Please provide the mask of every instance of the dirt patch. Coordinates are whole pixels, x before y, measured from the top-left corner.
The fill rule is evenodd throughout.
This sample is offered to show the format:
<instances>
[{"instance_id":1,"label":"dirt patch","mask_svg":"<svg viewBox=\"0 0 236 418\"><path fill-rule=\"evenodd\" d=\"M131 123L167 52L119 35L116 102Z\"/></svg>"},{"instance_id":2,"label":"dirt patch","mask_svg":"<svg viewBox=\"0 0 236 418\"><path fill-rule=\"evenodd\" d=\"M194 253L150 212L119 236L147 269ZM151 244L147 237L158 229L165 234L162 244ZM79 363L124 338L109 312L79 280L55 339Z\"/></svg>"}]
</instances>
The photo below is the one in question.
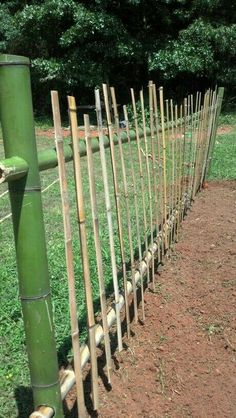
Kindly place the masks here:
<instances>
[{"instance_id":1,"label":"dirt patch","mask_svg":"<svg viewBox=\"0 0 236 418\"><path fill-rule=\"evenodd\" d=\"M229 133L233 131L235 127L236 126L224 125L223 126L219 126L217 130L217 135L221 135Z\"/></svg>"},{"instance_id":2,"label":"dirt patch","mask_svg":"<svg viewBox=\"0 0 236 418\"><path fill-rule=\"evenodd\" d=\"M46 129L45 130L36 128L36 136L41 137L52 139L54 140L54 128ZM62 134L64 138L71 136L71 132L69 128L63 128L62 130ZM84 129L78 129L78 132L79 138L83 138L85 137L85 133ZM92 137L97 136L97 130L91 130L91 132L90 133Z\"/></svg>"},{"instance_id":3,"label":"dirt patch","mask_svg":"<svg viewBox=\"0 0 236 418\"><path fill-rule=\"evenodd\" d=\"M36 136L47 138L52 138L54 141L54 128L46 129L42 129L36 128L35 133L36 131ZM69 136L71 136L71 133L70 128L63 128L62 130L62 134L64 138L67 138ZM84 138L85 132L84 134L84 129L80 129L79 127L78 132L79 138ZM91 129L90 135L93 137L98 136L98 131L95 129ZM107 135L107 129L104 130L105 135Z\"/></svg>"},{"instance_id":4,"label":"dirt patch","mask_svg":"<svg viewBox=\"0 0 236 418\"><path fill-rule=\"evenodd\" d=\"M117 417L176 418L194 417L192 418L224 417L231 418L236 416L236 308L235 304L236 290L236 222L235 218L236 202L236 182L208 183L207 188L200 193L184 221L180 239L167 260L161 272L156 277L155 294L150 289L145 293L146 311L146 325L132 325L133 336L129 341L125 340L127 347L122 353L114 353L114 372L112 378L112 391L106 390L103 379L99 380L101 406L98 415L104 418ZM68 417L77 416L69 413Z\"/></svg>"}]
</instances>

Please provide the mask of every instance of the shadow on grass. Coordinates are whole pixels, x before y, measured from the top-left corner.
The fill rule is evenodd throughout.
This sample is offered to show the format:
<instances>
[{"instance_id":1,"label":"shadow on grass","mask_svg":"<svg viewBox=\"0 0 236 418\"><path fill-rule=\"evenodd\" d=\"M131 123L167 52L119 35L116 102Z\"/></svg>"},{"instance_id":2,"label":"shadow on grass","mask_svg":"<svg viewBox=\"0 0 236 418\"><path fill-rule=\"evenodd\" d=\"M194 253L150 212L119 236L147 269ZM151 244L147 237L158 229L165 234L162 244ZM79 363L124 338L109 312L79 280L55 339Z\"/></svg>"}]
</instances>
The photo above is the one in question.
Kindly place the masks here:
<instances>
[{"instance_id":1,"label":"shadow on grass","mask_svg":"<svg viewBox=\"0 0 236 418\"><path fill-rule=\"evenodd\" d=\"M29 416L34 409L33 400L33 393L31 387L20 386L16 388L14 393L17 406L18 410L18 414L17 418L25 418Z\"/></svg>"}]
</instances>

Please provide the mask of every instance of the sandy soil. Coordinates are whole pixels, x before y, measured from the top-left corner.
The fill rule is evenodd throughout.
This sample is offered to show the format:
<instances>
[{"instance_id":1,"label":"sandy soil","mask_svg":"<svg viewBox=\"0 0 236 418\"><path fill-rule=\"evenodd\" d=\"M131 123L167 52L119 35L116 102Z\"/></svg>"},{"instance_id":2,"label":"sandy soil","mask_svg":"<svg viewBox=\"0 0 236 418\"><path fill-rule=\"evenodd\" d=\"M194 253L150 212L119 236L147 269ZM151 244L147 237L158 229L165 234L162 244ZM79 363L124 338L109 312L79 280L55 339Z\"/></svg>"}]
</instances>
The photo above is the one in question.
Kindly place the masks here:
<instances>
[{"instance_id":1,"label":"sandy soil","mask_svg":"<svg viewBox=\"0 0 236 418\"><path fill-rule=\"evenodd\" d=\"M99 412L91 415L105 418L118 417L134 418L138 417L151 418L211 418L236 417L236 304L236 182L209 183L204 191L199 194L191 210L184 220L180 238L161 271L156 277L155 293L147 289L145 296L146 324L132 324L133 337L128 341L124 338L126 349L121 353L114 352L114 369L112 381L112 391L106 383L104 377L99 380L100 400L101 406ZM76 404L70 413L66 406L66 417L76 417ZM68 409L72 406L74 395L73 390L68 398ZM102 358L99 365L102 371Z\"/></svg>"}]
</instances>

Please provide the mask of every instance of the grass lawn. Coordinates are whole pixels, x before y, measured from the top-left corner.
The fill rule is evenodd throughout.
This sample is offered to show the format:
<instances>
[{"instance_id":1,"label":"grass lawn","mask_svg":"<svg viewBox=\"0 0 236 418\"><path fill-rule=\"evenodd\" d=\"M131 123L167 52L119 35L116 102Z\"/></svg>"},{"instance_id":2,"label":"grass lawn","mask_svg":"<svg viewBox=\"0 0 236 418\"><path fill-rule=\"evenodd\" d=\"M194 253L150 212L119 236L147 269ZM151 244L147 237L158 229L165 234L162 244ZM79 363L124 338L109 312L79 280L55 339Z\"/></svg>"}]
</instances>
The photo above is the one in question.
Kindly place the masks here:
<instances>
[{"instance_id":1,"label":"grass lawn","mask_svg":"<svg viewBox=\"0 0 236 418\"><path fill-rule=\"evenodd\" d=\"M11 218L7 218L4 222L0 223L1 248L0 283L1 304L0 309L0 346L1 354L0 385L0 417L27 417L32 410L32 396L29 387L29 375L22 316L18 293L18 288L13 235ZM59 185L58 181L43 193L43 201L47 248L51 281L52 295L59 363L64 366L71 357L71 346L67 280L64 251L63 229ZM217 137L212 164L208 179L231 179L236 178L236 115L230 119L230 126L234 125L230 131ZM84 295L76 215L73 173L72 163L68 163L67 168L71 205L71 216L74 245L76 283L77 289L78 314L82 338L86 338L85 324L86 320L84 300ZM104 271L108 295L112 294L111 268L110 264L109 241L104 203L103 187L99 153L93 155L96 174L96 182L99 210L99 217ZM86 205L88 238L91 273L96 311L100 311L96 267L90 210L89 187L87 169L87 159L83 157L82 162L84 193ZM42 190L47 187L58 178L57 168L49 171L41 173ZM121 193L121 202L126 254L129 253L126 219L125 214L125 197ZM118 269L122 268L121 264L115 211L113 211L113 222ZM0 219L10 213L10 207L7 193L1 199L1 206ZM133 189L132 184L128 151L128 145L123 146L126 164L129 190ZM54 140L40 136L37 140L38 149L54 147ZM110 162L109 151L106 150L107 161L110 183L110 191L112 184L112 172ZM144 236L144 227L141 203L140 202L139 214L139 222L141 229L141 235ZM132 227L134 248L137 248L137 235L133 220ZM119 177L119 183L122 184L118 146L116 148ZM139 203L141 200L139 175L136 175ZM0 158L3 158L3 146L0 138ZM136 158L135 163L135 172L138 173L138 162ZM6 185L1 186L0 195L6 190ZM148 194L146 194L146 210L149 206ZM112 207L115 207L114 197L111 192ZM221 118L220 124L225 125L226 121ZM134 209L130 215L134 221ZM40 127L48 128L41 123ZM145 187L146 191L148 187L147 181Z\"/></svg>"},{"instance_id":2,"label":"grass lawn","mask_svg":"<svg viewBox=\"0 0 236 418\"><path fill-rule=\"evenodd\" d=\"M220 134L216 138L215 146L213 154L213 158L209 173L208 174L208 180L229 180L236 179L236 112L231 114L223 114L220 116L219 127ZM226 128L221 129L221 126Z\"/></svg>"}]
</instances>

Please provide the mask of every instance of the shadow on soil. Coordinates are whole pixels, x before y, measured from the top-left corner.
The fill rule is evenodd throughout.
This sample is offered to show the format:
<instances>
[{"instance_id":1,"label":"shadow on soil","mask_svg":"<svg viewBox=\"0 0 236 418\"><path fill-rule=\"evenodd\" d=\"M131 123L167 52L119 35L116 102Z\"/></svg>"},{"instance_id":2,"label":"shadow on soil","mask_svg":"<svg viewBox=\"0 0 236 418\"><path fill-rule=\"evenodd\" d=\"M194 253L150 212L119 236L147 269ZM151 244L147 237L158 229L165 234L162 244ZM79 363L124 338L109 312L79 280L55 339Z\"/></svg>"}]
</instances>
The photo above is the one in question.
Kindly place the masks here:
<instances>
[{"instance_id":1,"label":"shadow on soil","mask_svg":"<svg viewBox=\"0 0 236 418\"><path fill-rule=\"evenodd\" d=\"M18 418L25 418L30 415L34 409L33 402L33 395L31 387L19 386L15 391L15 398L18 410ZM59 368L65 368L69 366L68 357L67 357L72 347L71 340L71 336L67 336L59 348L58 355ZM92 400L90 395L91 393L91 388L90 373L88 373L84 381L84 387L85 399L88 412L91 417L98 417L97 413L93 411ZM109 391L113 388L108 382L106 374L103 372L106 365L106 360L104 351L98 358L98 373L106 390ZM118 371L119 367L119 362L116 355L117 351L117 336L115 332L111 332L110 335L112 357L114 364L114 366ZM77 417L77 403L75 402L71 410L68 409L66 403L63 401L65 418L73 418ZM133 302L130 305L130 322L132 323L134 316L134 307ZM141 300L141 288L137 288L137 301L139 306ZM94 308L95 312L99 309L100 303L99 297L94 302ZM122 322L122 335L126 334L126 323L125 318ZM86 315L80 321L80 328L86 327ZM112 294L113 285L111 282L107 289L107 294ZM126 266L128 272L131 268L131 263L129 259ZM122 272L118 271L118 280L121 280L122 276ZM134 256L138 257L138 251L136 248ZM145 252L145 243L142 247L142 252ZM144 291L147 286L146 281L144 284ZM124 350L128 349L127 348L124 343ZM150 242L150 235L147 240ZM159 264L163 264L161 259ZM142 320L138 321L142 324ZM131 336L133 334L131 330Z\"/></svg>"}]
</instances>

